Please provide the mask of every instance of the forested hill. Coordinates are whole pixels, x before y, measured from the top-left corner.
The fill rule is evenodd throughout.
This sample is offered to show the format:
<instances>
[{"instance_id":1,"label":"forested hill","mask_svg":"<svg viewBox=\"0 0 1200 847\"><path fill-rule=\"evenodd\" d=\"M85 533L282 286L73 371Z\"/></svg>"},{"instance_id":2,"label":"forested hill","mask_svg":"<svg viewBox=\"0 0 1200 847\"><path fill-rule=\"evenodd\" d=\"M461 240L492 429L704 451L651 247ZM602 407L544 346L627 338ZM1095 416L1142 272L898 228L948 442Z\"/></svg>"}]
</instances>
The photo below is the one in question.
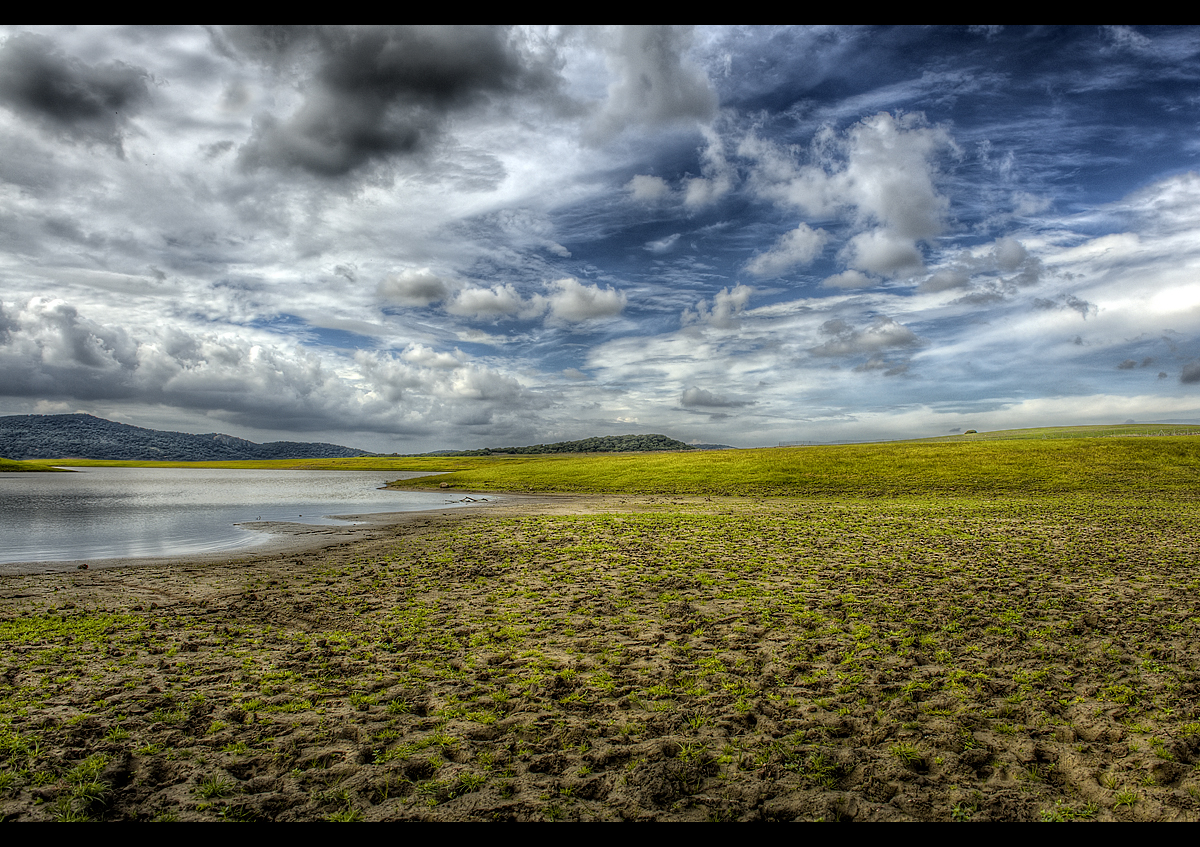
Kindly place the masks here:
<instances>
[{"instance_id":1,"label":"forested hill","mask_svg":"<svg viewBox=\"0 0 1200 847\"><path fill-rule=\"evenodd\" d=\"M334 458L374 455L368 452L333 444L301 442L271 442L261 444L219 433L195 434L152 430L119 423L84 414L64 415L31 415L0 417L0 456L12 459L42 459L75 458L129 460L193 461Z\"/></svg>"},{"instance_id":2,"label":"forested hill","mask_svg":"<svg viewBox=\"0 0 1200 847\"><path fill-rule=\"evenodd\" d=\"M484 456L498 454L545 454L568 453L619 452L670 451L691 450L695 448L683 442L658 434L632 435L594 437L575 441L569 441L520 447L488 448L444 454L459 456Z\"/></svg>"}]
</instances>

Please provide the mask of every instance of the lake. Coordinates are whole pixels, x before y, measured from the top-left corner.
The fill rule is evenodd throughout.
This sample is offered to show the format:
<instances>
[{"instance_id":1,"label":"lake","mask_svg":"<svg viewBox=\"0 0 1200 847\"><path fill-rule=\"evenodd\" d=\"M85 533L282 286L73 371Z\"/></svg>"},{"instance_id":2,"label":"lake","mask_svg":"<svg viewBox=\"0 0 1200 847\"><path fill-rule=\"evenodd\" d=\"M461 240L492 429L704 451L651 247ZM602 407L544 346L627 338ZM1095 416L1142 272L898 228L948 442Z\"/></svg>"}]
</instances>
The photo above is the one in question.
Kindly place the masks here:
<instances>
[{"instance_id":1,"label":"lake","mask_svg":"<svg viewBox=\"0 0 1200 847\"><path fill-rule=\"evenodd\" d=\"M467 505L445 501L464 496L458 493L379 490L387 481L429 475L420 473L351 471L252 470L95 467L78 469L76 473L0 473L0 563L183 555L219 552L253 546L271 539L270 534L238 526L239 522L280 521L314 524L347 524L329 516L442 509Z\"/></svg>"}]
</instances>

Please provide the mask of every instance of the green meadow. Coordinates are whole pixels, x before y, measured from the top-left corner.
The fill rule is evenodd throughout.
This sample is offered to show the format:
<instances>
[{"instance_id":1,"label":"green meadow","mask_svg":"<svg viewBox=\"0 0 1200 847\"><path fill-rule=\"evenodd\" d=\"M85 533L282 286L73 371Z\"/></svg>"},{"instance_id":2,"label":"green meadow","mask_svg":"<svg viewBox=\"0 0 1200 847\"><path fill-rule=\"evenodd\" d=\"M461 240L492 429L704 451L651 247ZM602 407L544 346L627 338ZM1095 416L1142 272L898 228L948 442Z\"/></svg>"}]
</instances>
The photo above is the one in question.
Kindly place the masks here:
<instances>
[{"instance_id":1,"label":"green meadow","mask_svg":"<svg viewBox=\"0 0 1200 847\"><path fill-rule=\"evenodd\" d=\"M1115 494L1165 492L1188 494L1200 483L1200 439L1190 435L1155 438L1074 438L886 443L726 451L605 456L517 458L490 462L427 480L409 480L397 484L406 487L448 484L474 490L741 497L868 496L928 494L1077 493Z\"/></svg>"}]
</instances>

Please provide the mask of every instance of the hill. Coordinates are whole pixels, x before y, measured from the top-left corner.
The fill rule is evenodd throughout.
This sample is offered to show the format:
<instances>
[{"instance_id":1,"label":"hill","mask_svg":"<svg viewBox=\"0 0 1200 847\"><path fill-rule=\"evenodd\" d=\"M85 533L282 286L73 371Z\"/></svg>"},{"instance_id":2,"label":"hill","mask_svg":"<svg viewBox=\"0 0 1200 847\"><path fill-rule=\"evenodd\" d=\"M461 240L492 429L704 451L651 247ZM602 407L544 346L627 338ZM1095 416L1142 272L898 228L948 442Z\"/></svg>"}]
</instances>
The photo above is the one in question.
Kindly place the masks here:
<instances>
[{"instance_id":1,"label":"hill","mask_svg":"<svg viewBox=\"0 0 1200 847\"><path fill-rule=\"evenodd\" d=\"M116 460L194 461L341 458L373 455L368 452L334 444L284 441L261 444L220 433L197 434L152 430L115 422L84 414L32 415L0 417L0 455L12 459L44 459L77 458Z\"/></svg>"},{"instance_id":2,"label":"hill","mask_svg":"<svg viewBox=\"0 0 1200 847\"><path fill-rule=\"evenodd\" d=\"M485 448L475 450L439 453L438 455L461 456L517 455L533 455L577 453L653 452L662 451L688 451L699 448L660 434L630 435L595 437L579 440L519 447ZM704 447L721 449L724 445L704 445Z\"/></svg>"}]
</instances>

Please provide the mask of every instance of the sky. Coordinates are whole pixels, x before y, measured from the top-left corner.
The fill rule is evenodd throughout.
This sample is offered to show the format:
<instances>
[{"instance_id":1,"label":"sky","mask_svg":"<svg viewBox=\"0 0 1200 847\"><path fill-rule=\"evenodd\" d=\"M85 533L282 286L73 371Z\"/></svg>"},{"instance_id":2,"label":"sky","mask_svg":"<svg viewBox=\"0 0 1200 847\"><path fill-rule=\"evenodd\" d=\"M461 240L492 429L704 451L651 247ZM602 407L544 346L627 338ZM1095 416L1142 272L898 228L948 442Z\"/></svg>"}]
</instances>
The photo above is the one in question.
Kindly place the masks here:
<instances>
[{"instance_id":1,"label":"sky","mask_svg":"<svg viewBox=\"0 0 1200 847\"><path fill-rule=\"evenodd\" d=\"M138 426L266 440L326 441L386 453L511 446L625 433L661 433L686 442L750 446L920 437L1025 426L1200 420L1200 28L280 28L46 28L0 27L0 415L84 412Z\"/></svg>"}]
</instances>

